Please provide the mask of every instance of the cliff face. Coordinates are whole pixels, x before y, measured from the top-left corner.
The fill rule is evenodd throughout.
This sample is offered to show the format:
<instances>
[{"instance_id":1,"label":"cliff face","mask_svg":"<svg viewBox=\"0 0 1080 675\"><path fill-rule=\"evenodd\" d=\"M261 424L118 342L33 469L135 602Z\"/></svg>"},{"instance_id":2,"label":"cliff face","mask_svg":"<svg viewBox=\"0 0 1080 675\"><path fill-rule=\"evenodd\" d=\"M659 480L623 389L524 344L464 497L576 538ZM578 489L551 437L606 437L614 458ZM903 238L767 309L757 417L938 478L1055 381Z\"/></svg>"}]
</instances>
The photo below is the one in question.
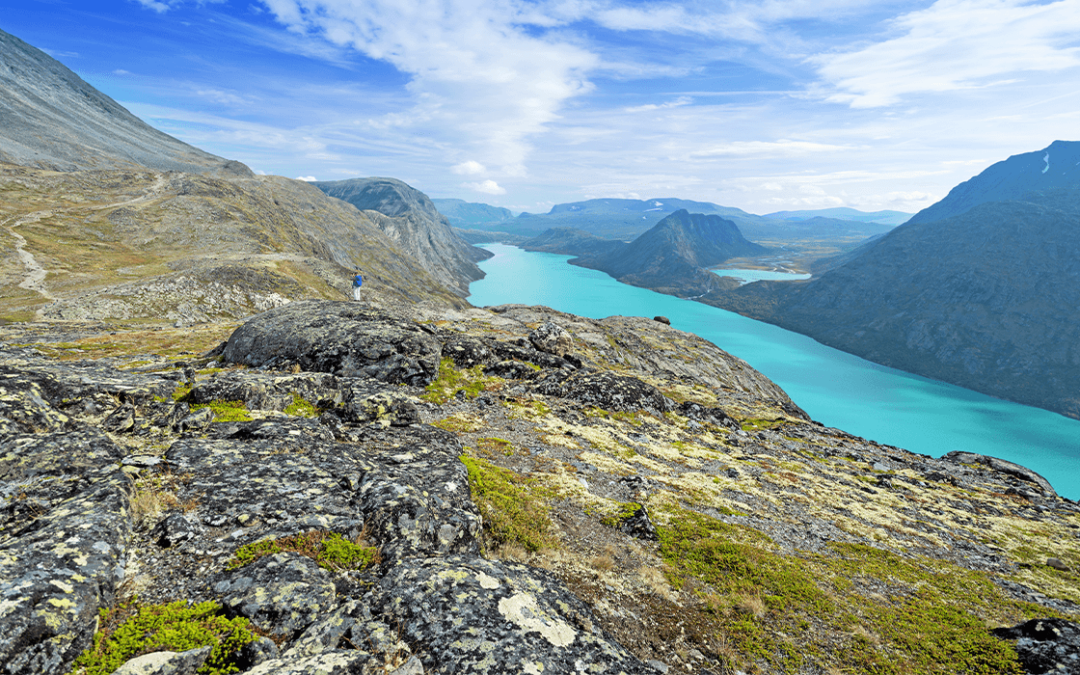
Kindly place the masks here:
<instances>
[{"instance_id":1,"label":"cliff face","mask_svg":"<svg viewBox=\"0 0 1080 675\"><path fill-rule=\"evenodd\" d=\"M345 201L364 212L387 236L419 263L437 280L462 297L468 295L468 283L483 277L483 272L476 266L476 262L491 256L487 252L473 247L453 231L448 220L440 214L429 198L421 192L396 179L386 178L358 178L340 181L312 183L328 195Z\"/></svg>"},{"instance_id":2,"label":"cliff face","mask_svg":"<svg viewBox=\"0 0 1080 675\"><path fill-rule=\"evenodd\" d=\"M110 98L100 93L55 59L0 29L0 161L61 171L145 167L160 171L212 172L229 175L251 176L250 170L238 162L231 162L184 143L149 126Z\"/></svg>"},{"instance_id":3,"label":"cliff face","mask_svg":"<svg viewBox=\"0 0 1080 675\"><path fill-rule=\"evenodd\" d=\"M508 306L460 311L302 300L251 318L208 356L193 357L228 331L73 322L0 326L0 673L56 675L92 667L107 672L189 672L210 667L260 675L311 672L382 674L547 672L552 673L763 672L1022 673L1013 644L1066 672L1076 663L1075 625L1062 619L993 634L987 629L1039 616L1077 617L1080 509L1023 467L967 453L935 460L815 425L766 377L702 339L644 318L585 319L538 307Z\"/></svg>"}]
</instances>

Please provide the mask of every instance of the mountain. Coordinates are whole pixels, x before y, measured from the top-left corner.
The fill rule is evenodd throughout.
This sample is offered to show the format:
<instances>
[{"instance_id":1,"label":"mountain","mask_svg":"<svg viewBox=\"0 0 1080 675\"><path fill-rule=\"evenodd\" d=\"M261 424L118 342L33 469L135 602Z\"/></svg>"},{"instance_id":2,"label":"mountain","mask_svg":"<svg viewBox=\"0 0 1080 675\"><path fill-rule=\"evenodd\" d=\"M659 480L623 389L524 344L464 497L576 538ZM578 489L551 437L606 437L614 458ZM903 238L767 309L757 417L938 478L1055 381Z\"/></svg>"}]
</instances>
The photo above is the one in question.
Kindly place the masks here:
<instances>
[{"instance_id":1,"label":"mountain","mask_svg":"<svg viewBox=\"0 0 1080 675\"><path fill-rule=\"evenodd\" d=\"M857 249L838 265L807 282L798 284L755 283L713 299L714 303L810 336L821 342L879 363L1080 419L1080 203L1080 171L1065 170L1045 179L1048 187L1018 197L995 199L1018 191L1002 177L1011 174L1025 187L1047 175L1032 169L1031 157L1045 158L1046 150L1001 162L952 191L947 199L925 210L890 233ZM1058 142L1049 147L1050 156L1071 159L1079 144ZM956 213L940 220L927 220L928 214Z\"/></svg>"},{"instance_id":2,"label":"mountain","mask_svg":"<svg viewBox=\"0 0 1080 675\"><path fill-rule=\"evenodd\" d=\"M513 219L513 213L508 209L481 203L475 203L457 199L442 198L431 200L440 213L444 215L454 227L467 229L476 225L497 223Z\"/></svg>"},{"instance_id":3,"label":"mountain","mask_svg":"<svg viewBox=\"0 0 1080 675\"><path fill-rule=\"evenodd\" d=\"M994 164L973 178L954 187L944 199L921 211L911 218L910 223L924 223L959 215L981 203L1021 199L1031 192L1080 185L1080 142L1056 141L1042 150L1012 156L1005 160Z\"/></svg>"},{"instance_id":4,"label":"mountain","mask_svg":"<svg viewBox=\"0 0 1080 675\"><path fill-rule=\"evenodd\" d=\"M734 280L720 277L704 269L732 258L765 253L768 249L746 240L734 223L717 215L691 214L683 208L668 216L630 243L600 238L579 230L556 228L521 244L523 249L579 256L569 262L576 265L602 271L622 282L680 296L697 295L738 285Z\"/></svg>"},{"instance_id":5,"label":"mountain","mask_svg":"<svg viewBox=\"0 0 1080 675\"><path fill-rule=\"evenodd\" d=\"M91 86L57 60L0 29L0 161L32 167L64 171L145 167L160 171L217 172L250 177L250 169L238 162L225 160L182 142L155 129Z\"/></svg>"},{"instance_id":6,"label":"mountain","mask_svg":"<svg viewBox=\"0 0 1080 675\"><path fill-rule=\"evenodd\" d=\"M449 222L426 195L398 179L372 177L311 183L328 195L347 202L365 213L391 239L409 253L441 283L462 297L467 296L469 282L482 278L484 274L475 263L491 256L487 252L472 246L452 230Z\"/></svg>"},{"instance_id":7,"label":"mountain","mask_svg":"<svg viewBox=\"0 0 1080 675\"><path fill-rule=\"evenodd\" d=\"M768 214L762 217L774 219L793 221L803 221L815 218L824 218L869 223L875 223L893 226L899 225L909 220L912 214L890 210L885 210L873 212L864 212L846 207L811 210L781 211Z\"/></svg>"}]
</instances>

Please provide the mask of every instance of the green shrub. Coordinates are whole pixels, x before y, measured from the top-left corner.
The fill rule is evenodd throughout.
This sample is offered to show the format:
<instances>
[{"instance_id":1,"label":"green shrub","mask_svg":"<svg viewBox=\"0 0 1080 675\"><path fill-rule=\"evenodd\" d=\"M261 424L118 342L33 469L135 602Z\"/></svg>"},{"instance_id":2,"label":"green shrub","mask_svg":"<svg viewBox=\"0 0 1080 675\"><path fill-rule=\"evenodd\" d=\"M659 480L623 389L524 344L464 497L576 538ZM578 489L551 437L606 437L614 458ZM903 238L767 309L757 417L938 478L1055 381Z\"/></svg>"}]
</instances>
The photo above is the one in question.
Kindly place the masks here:
<instances>
[{"instance_id":1,"label":"green shrub","mask_svg":"<svg viewBox=\"0 0 1080 675\"><path fill-rule=\"evenodd\" d=\"M257 636L248 628L248 620L244 618L227 619L221 615L221 606L211 600L190 606L184 601L158 605L141 605L134 599L115 608L101 611L100 630L94 635L94 644L75 660L73 672L86 675L109 675L127 661L139 655L161 651L181 652L207 646L212 647L209 658L197 672L212 675L223 675L240 671L236 663L239 650L245 645L256 640Z\"/></svg>"},{"instance_id":2,"label":"green shrub","mask_svg":"<svg viewBox=\"0 0 1080 675\"><path fill-rule=\"evenodd\" d=\"M362 545L350 541L338 533L317 530L271 540L265 540L245 545L239 548L226 565L228 569L236 569L252 563L262 557L288 551L295 552L313 559L322 567L330 571L359 570L364 569L378 562L378 551L376 547Z\"/></svg>"}]
</instances>

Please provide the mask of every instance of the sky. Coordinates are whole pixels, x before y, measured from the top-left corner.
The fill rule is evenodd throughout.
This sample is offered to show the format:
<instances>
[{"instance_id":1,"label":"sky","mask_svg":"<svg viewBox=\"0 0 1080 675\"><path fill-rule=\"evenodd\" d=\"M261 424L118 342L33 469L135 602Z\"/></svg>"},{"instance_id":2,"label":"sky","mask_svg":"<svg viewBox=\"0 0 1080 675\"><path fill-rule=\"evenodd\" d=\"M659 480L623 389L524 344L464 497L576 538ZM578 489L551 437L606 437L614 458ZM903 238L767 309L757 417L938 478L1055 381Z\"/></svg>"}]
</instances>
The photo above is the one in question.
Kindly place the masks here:
<instances>
[{"instance_id":1,"label":"sky","mask_svg":"<svg viewBox=\"0 0 1080 675\"><path fill-rule=\"evenodd\" d=\"M944 197L952 187L1010 155L1038 150L1057 140L1080 140L1080 0L949 0L902 2L844 0L0 0L0 28L47 52L147 122L209 152L242 161L258 172L314 181L378 175L398 178L434 197L449 197L542 213L554 204L601 197L696 199L756 212L837 207L914 212Z\"/></svg>"}]
</instances>

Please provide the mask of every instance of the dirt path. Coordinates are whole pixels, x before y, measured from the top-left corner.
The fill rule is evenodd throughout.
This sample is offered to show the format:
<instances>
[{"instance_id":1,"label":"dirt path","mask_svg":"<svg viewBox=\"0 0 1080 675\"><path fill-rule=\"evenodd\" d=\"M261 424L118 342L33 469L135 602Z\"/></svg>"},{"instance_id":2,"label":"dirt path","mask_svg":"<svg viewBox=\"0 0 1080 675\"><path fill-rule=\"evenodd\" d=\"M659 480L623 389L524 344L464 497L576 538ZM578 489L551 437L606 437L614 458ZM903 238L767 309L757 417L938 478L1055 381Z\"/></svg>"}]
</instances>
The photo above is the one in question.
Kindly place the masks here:
<instances>
[{"instance_id":1,"label":"dirt path","mask_svg":"<svg viewBox=\"0 0 1080 675\"><path fill-rule=\"evenodd\" d=\"M16 254L26 270L24 279L17 286L37 293L50 302L58 299L49 292L44 282L48 273L30 252L26 250L27 240L14 229L20 226L56 215L61 209L48 209L11 217L1 225L12 235L16 242ZM167 182L164 174L158 174L154 182L144 194L129 200L81 208L97 211L143 203L160 196L163 192ZM36 314L40 316L40 309Z\"/></svg>"}]
</instances>

